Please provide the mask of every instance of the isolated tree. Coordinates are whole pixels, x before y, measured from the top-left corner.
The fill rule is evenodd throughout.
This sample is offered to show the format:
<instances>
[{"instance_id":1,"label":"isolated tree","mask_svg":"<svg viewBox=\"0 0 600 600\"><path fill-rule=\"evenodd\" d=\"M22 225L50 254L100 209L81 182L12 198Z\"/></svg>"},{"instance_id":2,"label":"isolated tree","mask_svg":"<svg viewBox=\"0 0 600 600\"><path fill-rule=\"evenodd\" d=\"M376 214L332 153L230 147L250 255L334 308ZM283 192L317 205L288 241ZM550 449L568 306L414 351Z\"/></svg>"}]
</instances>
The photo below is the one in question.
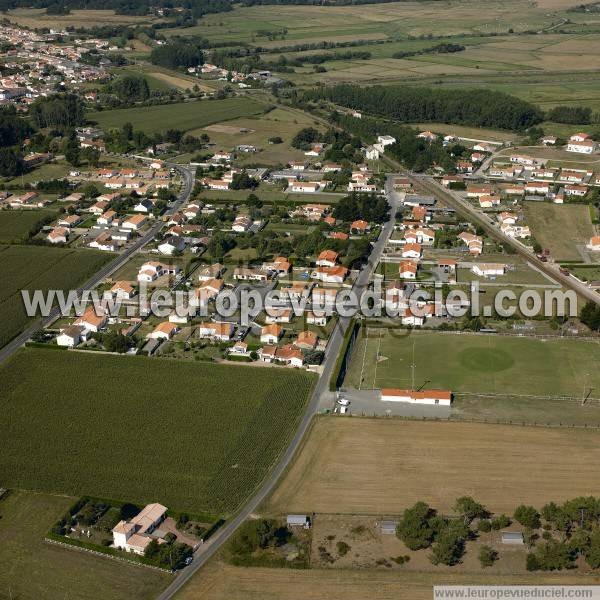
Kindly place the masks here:
<instances>
[{"instance_id":1,"label":"isolated tree","mask_svg":"<svg viewBox=\"0 0 600 600\"><path fill-rule=\"evenodd\" d=\"M481 504L477 502L470 496L464 496L457 499L454 505L454 510L465 519L468 524L476 518L486 518L489 514L486 508Z\"/></svg>"},{"instance_id":2,"label":"isolated tree","mask_svg":"<svg viewBox=\"0 0 600 600\"><path fill-rule=\"evenodd\" d=\"M65 142L64 147L64 155L67 162L73 166L78 166L80 163L80 149L79 144L74 131L69 136Z\"/></svg>"},{"instance_id":3,"label":"isolated tree","mask_svg":"<svg viewBox=\"0 0 600 600\"><path fill-rule=\"evenodd\" d=\"M469 534L468 528L461 523L453 522L438 534L435 540L430 558L433 565L441 564L451 566L459 563L464 551L465 542Z\"/></svg>"},{"instance_id":4,"label":"isolated tree","mask_svg":"<svg viewBox=\"0 0 600 600\"><path fill-rule=\"evenodd\" d=\"M405 510L402 518L398 524L396 534L405 544L410 550L416 550L429 547L432 541L435 533L429 522L436 513L425 502L417 502L414 506Z\"/></svg>"},{"instance_id":5,"label":"isolated tree","mask_svg":"<svg viewBox=\"0 0 600 600\"><path fill-rule=\"evenodd\" d=\"M520 505L515 511L514 516L515 520L525 527L533 529L537 529L541 526L540 515L534 507L525 505Z\"/></svg>"}]
</instances>

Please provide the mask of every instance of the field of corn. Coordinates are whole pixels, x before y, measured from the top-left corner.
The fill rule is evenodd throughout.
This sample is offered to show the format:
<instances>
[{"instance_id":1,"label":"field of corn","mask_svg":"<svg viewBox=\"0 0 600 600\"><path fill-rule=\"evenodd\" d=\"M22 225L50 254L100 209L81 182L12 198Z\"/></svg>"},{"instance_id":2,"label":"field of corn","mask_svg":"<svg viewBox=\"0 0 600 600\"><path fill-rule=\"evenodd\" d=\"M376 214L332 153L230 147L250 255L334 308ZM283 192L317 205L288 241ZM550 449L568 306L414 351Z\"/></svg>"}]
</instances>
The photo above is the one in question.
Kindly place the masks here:
<instances>
[{"instance_id":1,"label":"field of corn","mask_svg":"<svg viewBox=\"0 0 600 600\"><path fill-rule=\"evenodd\" d=\"M0 370L0 438L7 441L0 455L0 480L4 486L80 496L89 495L139 503L158 501L170 508L195 513L226 514L236 508L258 485L285 446L300 419L315 380L313 375L294 370L183 362L162 358L99 355L73 351L29 348L16 353Z\"/></svg>"}]
</instances>

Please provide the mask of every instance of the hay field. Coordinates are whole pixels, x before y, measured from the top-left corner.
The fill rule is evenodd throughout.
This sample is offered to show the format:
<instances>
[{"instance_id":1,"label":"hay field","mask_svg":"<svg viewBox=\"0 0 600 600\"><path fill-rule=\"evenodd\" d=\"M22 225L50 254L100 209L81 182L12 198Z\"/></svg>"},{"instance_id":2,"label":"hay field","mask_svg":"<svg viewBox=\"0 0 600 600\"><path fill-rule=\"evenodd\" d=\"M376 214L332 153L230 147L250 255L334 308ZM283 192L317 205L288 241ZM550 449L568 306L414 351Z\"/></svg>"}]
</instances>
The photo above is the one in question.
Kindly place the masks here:
<instances>
[{"instance_id":1,"label":"hay field","mask_svg":"<svg viewBox=\"0 0 600 600\"><path fill-rule=\"evenodd\" d=\"M542 202L525 202L524 206L526 221L530 226L533 235L543 248L549 248L553 257L557 261L581 261L582 257L577 249L577 245L585 245L594 233L588 206L584 204L558 205Z\"/></svg>"},{"instance_id":2,"label":"hay field","mask_svg":"<svg viewBox=\"0 0 600 600\"><path fill-rule=\"evenodd\" d=\"M600 484L600 476L593 467L600 458L600 432L587 430L556 429L485 424L323 417L317 420L304 447L265 507L266 513L297 513L398 514L418 500L426 501L440 510L449 512L456 497L470 495L487 505L491 511L511 513L521 503L542 505L551 500L560 501L580 495L594 495Z\"/></svg>"},{"instance_id":3,"label":"hay field","mask_svg":"<svg viewBox=\"0 0 600 600\"><path fill-rule=\"evenodd\" d=\"M68 26L84 28L105 25L125 25L148 24L164 21L159 17L148 15L141 16L116 14L114 10L73 10L67 15L47 15L45 9L29 8L19 8L7 11L6 16L11 22L27 27L34 28L46 27L63 29Z\"/></svg>"},{"instance_id":4,"label":"hay field","mask_svg":"<svg viewBox=\"0 0 600 600\"><path fill-rule=\"evenodd\" d=\"M177 600L321 600L394 600L432 600L432 585L496 585L501 584L592 585L600 583L600 576L593 575L584 577L565 573L530 574L517 576L504 574L499 582L499 575L489 575L481 572L470 574L447 574L387 571L382 567L375 569L350 570L344 569L314 569L302 570L235 567L221 563L212 563L193 578L176 596Z\"/></svg>"}]
</instances>

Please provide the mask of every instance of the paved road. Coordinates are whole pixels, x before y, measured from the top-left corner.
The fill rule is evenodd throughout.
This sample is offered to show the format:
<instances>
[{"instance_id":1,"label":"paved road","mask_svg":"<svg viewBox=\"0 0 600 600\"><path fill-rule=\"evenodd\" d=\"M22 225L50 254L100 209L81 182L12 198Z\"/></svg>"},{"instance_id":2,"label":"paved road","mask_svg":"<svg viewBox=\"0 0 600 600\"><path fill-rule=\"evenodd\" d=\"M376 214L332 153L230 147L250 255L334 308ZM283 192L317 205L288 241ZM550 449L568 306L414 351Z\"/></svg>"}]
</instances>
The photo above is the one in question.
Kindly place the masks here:
<instances>
[{"instance_id":1,"label":"paved road","mask_svg":"<svg viewBox=\"0 0 600 600\"><path fill-rule=\"evenodd\" d=\"M325 354L322 370L306 410L292 440L277 464L258 490L239 512L209 539L206 544L197 550L192 564L178 573L174 581L158 596L158 600L170 600L188 581L223 545L234 533L243 522L255 512L272 491L294 456L310 426L313 418L319 409L321 398L329 394L329 382L333 373L343 342L345 334L350 323L350 317L341 317L338 322L330 338ZM386 193L391 207L389 219L384 225L377 241L373 246L367 262L357 276L353 288L358 297L368 285L385 246L393 230L398 203L398 196L393 190L391 183L393 176L389 176L386 185Z\"/></svg>"},{"instance_id":2,"label":"paved road","mask_svg":"<svg viewBox=\"0 0 600 600\"><path fill-rule=\"evenodd\" d=\"M163 221L159 220L142 236L120 254L113 260L105 265L77 290L78 297L85 290L91 290L105 278L111 275L128 262L132 255L153 239L163 226ZM0 350L0 363L2 363L27 342L38 329L49 326L61 316L59 308L55 307L48 316L37 322L12 340ZM194 187L194 173L181 165L166 163L168 167L177 169L183 178L183 184L177 199L168 212L171 213L175 211L185 202L189 199Z\"/></svg>"}]
</instances>

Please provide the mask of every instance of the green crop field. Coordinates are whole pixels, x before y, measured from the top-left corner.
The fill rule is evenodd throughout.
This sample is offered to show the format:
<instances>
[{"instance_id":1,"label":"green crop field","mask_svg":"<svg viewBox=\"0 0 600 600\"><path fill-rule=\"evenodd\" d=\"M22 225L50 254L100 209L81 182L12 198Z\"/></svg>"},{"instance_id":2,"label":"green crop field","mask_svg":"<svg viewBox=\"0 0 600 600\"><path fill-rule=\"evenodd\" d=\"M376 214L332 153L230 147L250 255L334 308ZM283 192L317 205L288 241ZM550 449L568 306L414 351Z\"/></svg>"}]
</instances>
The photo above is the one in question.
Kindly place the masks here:
<instances>
[{"instance_id":1,"label":"green crop field","mask_svg":"<svg viewBox=\"0 0 600 600\"><path fill-rule=\"evenodd\" d=\"M30 236L29 234L36 229L36 226L49 216L55 214L52 210L12 210L10 211L0 211L0 243L4 244L17 243L27 240Z\"/></svg>"},{"instance_id":2,"label":"green crop field","mask_svg":"<svg viewBox=\"0 0 600 600\"><path fill-rule=\"evenodd\" d=\"M89 277L110 259L110 255L95 251L66 249L40 246L13 245L15 246L0 246L0 259L3 265L2 279L0 277L0 347L4 345L24 328L29 320L24 307L20 290L39 290L46 291L50 289L63 290L74 289Z\"/></svg>"},{"instance_id":3,"label":"green crop field","mask_svg":"<svg viewBox=\"0 0 600 600\"><path fill-rule=\"evenodd\" d=\"M250 98L232 98L221 100L208 100L173 104L110 110L98 112L92 112L88 114L89 120L95 122L104 129L119 128L129 121L136 128L149 134L163 131L169 128L187 131L223 121L260 114L265 109L265 105Z\"/></svg>"},{"instance_id":4,"label":"green crop field","mask_svg":"<svg viewBox=\"0 0 600 600\"><path fill-rule=\"evenodd\" d=\"M10 441L0 454L0 479L5 486L76 495L86 494L142 503L158 501L173 509L221 513L235 509L261 481L285 445L300 418L314 381L313 376L301 371L199 363L191 364L164 359L95 355L57 350L27 349L14 356L0 370L1 407L0 438Z\"/></svg>"},{"instance_id":5,"label":"green crop field","mask_svg":"<svg viewBox=\"0 0 600 600\"><path fill-rule=\"evenodd\" d=\"M170 582L172 576L160 572L94 556L90 554L45 543L44 536L75 501L72 497L11 490L7 497L0 501L0 557L3 567L0 571L0 599L21 599L54 600L61 598L96 600L120 600L125 597L135 600L149 600Z\"/></svg>"},{"instance_id":6,"label":"green crop field","mask_svg":"<svg viewBox=\"0 0 600 600\"><path fill-rule=\"evenodd\" d=\"M493 336L420 332L409 334L382 329L369 329L368 336L362 335L354 353L346 384L365 389L388 387L410 388L414 347L415 387L424 386L477 394L494 393L511 395L568 396L582 396L582 385L595 390L600 387L600 373L596 367L600 356L600 342L558 339L546 340L522 337Z\"/></svg>"}]
</instances>

